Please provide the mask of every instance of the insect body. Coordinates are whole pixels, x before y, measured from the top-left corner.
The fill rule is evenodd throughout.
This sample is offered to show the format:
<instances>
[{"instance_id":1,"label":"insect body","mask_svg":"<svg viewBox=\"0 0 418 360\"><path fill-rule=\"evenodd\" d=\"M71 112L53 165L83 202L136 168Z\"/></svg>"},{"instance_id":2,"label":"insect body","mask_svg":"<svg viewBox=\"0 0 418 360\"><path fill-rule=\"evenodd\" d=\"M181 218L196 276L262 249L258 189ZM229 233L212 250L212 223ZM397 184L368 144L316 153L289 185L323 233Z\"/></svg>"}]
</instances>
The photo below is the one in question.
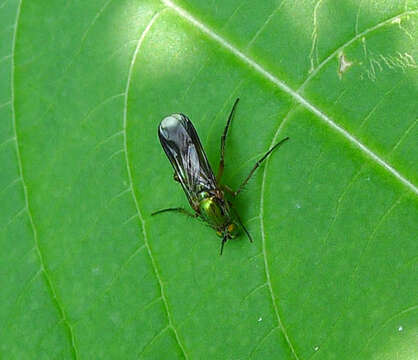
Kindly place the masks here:
<instances>
[{"instance_id":1,"label":"insect body","mask_svg":"<svg viewBox=\"0 0 418 360\"><path fill-rule=\"evenodd\" d=\"M237 212L233 209L232 204L225 198L224 189L234 196L238 195L249 180L255 171L274 149L289 138L284 139L272 147L255 165L247 177L236 191L232 191L229 187L220 183L224 168L224 151L227 132L239 99L237 99L229 116L221 141L221 157L217 176L215 177L194 127L188 117L182 114L173 114L163 119L158 127L158 135L163 148L174 169L174 179L180 183L194 212L193 214L182 208L167 208L153 213L152 215L170 211L176 211L196 218L200 218L216 231L217 235L222 238L221 249L222 255L224 245L227 240L234 238L239 234L239 228L242 228L252 243L251 236L241 221Z\"/></svg>"}]
</instances>

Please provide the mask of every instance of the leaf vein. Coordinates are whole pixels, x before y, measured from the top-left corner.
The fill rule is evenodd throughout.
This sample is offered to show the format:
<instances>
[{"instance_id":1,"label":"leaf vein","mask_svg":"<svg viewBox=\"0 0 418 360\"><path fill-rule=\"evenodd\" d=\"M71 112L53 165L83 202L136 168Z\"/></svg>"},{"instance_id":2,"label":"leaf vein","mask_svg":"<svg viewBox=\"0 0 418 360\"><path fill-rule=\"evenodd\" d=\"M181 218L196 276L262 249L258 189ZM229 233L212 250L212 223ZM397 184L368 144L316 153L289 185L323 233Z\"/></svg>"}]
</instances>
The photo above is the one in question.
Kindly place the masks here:
<instances>
[{"instance_id":1,"label":"leaf vein","mask_svg":"<svg viewBox=\"0 0 418 360\"><path fill-rule=\"evenodd\" d=\"M11 54L6 56L5 56L1 58L0 59L0 63L9 59L11 59L12 55Z\"/></svg>"},{"instance_id":2,"label":"leaf vein","mask_svg":"<svg viewBox=\"0 0 418 360\"><path fill-rule=\"evenodd\" d=\"M367 342L365 346L360 352L361 353L365 351L368 347L373 338L378 334L380 330L384 328L389 322L402 315L411 311L413 311L417 309L418 308L418 304L416 304L398 312L390 317L379 326L370 336L367 340Z\"/></svg>"},{"instance_id":3,"label":"leaf vein","mask_svg":"<svg viewBox=\"0 0 418 360\"><path fill-rule=\"evenodd\" d=\"M248 298L259 290L269 285L268 284L267 282L266 282L259 285L254 288L241 300L240 304L241 304L248 299Z\"/></svg>"},{"instance_id":4,"label":"leaf vein","mask_svg":"<svg viewBox=\"0 0 418 360\"><path fill-rule=\"evenodd\" d=\"M123 117L123 142L126 165L129 183L133 199L141 226L144 239L144 244L150 259L156 277L159 285L161 297L162 298L165 310L167 316L168 324L162 331L170 327L174 333L177 342L185 358L188 359L187 354L176 329L173 323L173 319L169 308L164 286L157 264L149 243L146 228L146 224L141 212L138 199L135 193L133 183L133 178L128 154L127 137L127 112L129 92L134 65L141 46L146 36L155 22L165 9L163 9L155 13L139 38L129 67L127 82L125 90Z\"/></svg>"},{"instance_id":5,"label":"leaf vein","mask_svg":"<svg viewBox=\"0 0 418 360\"><path fill-rule=\"evenodd\" d=\"M373 241L376 234L380 227L385 221L386 219L399 204L402 200L402 199L405 194L405 193L398 197L398 198L385 212L381 217L372 231L366 242L366 244L360 254L359 261L355 267L351 276L352 279L357 272L361 265L363 257L367 250L370 246Z\"/></svg>"},{"instance_id":6,"label":"leaf vein","mask_svg":"<svg viewBox=\"0 0 418 360\"><path fill-rule=\"evenodd\" d=\"M282 331L286 341L290 349L294 356L297 360L299 359L295 351L294 347L282 322L277 303L272 286L269 267L267 258L266 245L266 239L264 227L264 195L267 163L265 169L263 176L261 192L260 203L260 227L262 243L262 249L266 279L268 286L269 292L271 296L272 302L278 325Z\"/></svg>"},{"instance_id":7,"label":"leaf vein","mask_svg":"<svg viewBox=\"0 0 418 360\"><path fill-rule=\"evenodd\" d=\"M48 289L51 295L52 301L55 305L68 332L70 337L70 343L75 360L78 358L78 353L76 345L74 332L72 326L68 320L63 306L60 302L54 285L51 277L47 270L46 261L39 242L37 231L30 208L29 202L28 191L24 175L22 161L17 133L16 115L15 106L15 91L14 87L15 79L15 62L16 46L17 32L20 16L21 14L22 0L20 0L18 5L13 35L12 48L11 75L11 101L12 121L13 131L15 140L15 149L18 166L19 176L21 179L24 196L25 205L34 239L36 252L41 265L41 269Z\"/></svg>"},{"instance_id":8,"label":"leaf vein","mask_svg":"<svg viewBox=\"0 0 418 360\"><path fill-rule=\"evenodd\" d=\"M358 33L353 37L335 50L316 67L309 75L302 84L298 91L298 92L304 89L306 85L312 78L316 76L321 69L333 58L338 55L341 51L359 39L376 30L402 17L410 15L417 14L418 10L411 10L409 11L405 11L395 16L380 22L375 25L371 27L366 29L360 33Z\"/></svg>"},{"instance_id":9,"label":"leaf vein","mask_svg":"<svg viewBox=\"0 0 418 360\"><path fill-rule=\"evenodd\" d=\"M384 102L388 96L389 95L406 81L400 81L395 85L382 96L380 100L376 103L364 118L361 123L359 127L361 130L368 120L375 112Z\"/></svg>"},{"instance_id":10,"label":"leaf vein","mask_svg":"<svg viewBox=\"0 0 418 360\"><path fill-rule=\"evenodd\" d=\"M381 225L392 211L399 203L404 195L403 193L387 210L385 210L383 214L377 222L375 226L371 231L370 235L366 241L366 245L361 251L359 256L359 260L357 264L354 268L349 277L349 287L353 289L354 283L354 277L360 267L362 259L368 247L376 232ZM332 325L327 331L327 335L324 339L320 341L322 344L323 349L325 345L331 337L331 335L339 322L342 320L343 316L348 310L351 302L352 296L352 291L350 291L350 295L348 297L346 304L343 309ZM311 357L312 359L318 353L314 353Z\"/></svg>"},{"instance_id":11,"label":"leaf vein","mask_svg":"<svg viewBox=\"0 0 418 360\"><path fill-rule=\"evenodd\" d=\"M18 177L11 182L4 188L0 191L0 196L8 189L13 186L21 180L21 177L20 176Z\"/></svg>"},{"instance_id":12,"label":"leaf vein","mask_svg":"<svg viewBox=\"0 0 418 360\"><path fill-rule=\"evenodd\" d=\"M148 347L150 347L154 342L155 341L161 336L169 329L170 325L166 325L168 326L163 327L158 333L154 335L148 343L143 347L142 351L138 354L137 358L141 358L144 353Z\"/></svg>"},{"instance_id":13,"label":"leaf vein","mask_svg":"<svg viewBox=\"0 0 418 360\"><path fill-rule=\"evenodd\" d=\"M256 350L261 346L264 342L275 330L279 328L279 326L275 326L264 336L261 339L251 352L249 356L250 360L251 359Z\"/></svg>"},{"instance_id":14,"label":"leaf vein","mask_svg":"<svg viewBox=\"0 0 418 360\"><path fill-rule=\"evenodd\" d=\"M276 14L276 13L280 11L280 10L287 0L282 0L279 4L271 13L260 27L253 37L251 38L246 47L246 49L249 49L256 40L271 21Z\"/></svg>"},{"instance_id":15,"label":"leaf vein","mask_svg":"<svg viewBox=\"0 0 418 360\"><path fill-rule=\"evenodd\" d=\"M4 103L0 104L0 108L2 108L11 104L11 101L10 100Z\"/></svg>"},{"instance_id":16,"label":"leaf vein","mask_svg":"<svg viewBox=\"0 0 418 360\"><path fill-rule=\"evenodd\" d=\"M210 135L218 117L224 111L226 107L230 102L232 98L236 96L235 94L242 85L244 83L244 79L240 79L242 80L239 80L230 93L229 97L225 100L223 104L215 115L212 116L213 120L211 122L207 132L208 133L206 137L205 144L207 144L209 140Z\"/></svg>"},{"instance_id":17,"label":"leaf vein","mask_svg":"<svg viewBox=\"0 0 418 360\"><path fill-rule=\"evenodd\" d=\"M405 131L394 146L390 153L391 154L393 154L402 142L405 139L416 124L418 122L418 118L417 117Z\"/></svg>"},{"instance_id":18,"label":"leaf vein","mask_svg":"<svg viewBox=\"0 0 418 360\"><path fill-rule=\"evenodd\" d=\"M372 160L377 163L415 193L418 194L418 188L411 182L394 168L376 154L345 129L336 123L328 116L302 96L299 92L304 86L323 66L327 62L333 57L342 49L352 43L360 37L383 26L391 21L402 16L418 13L418 11L408 11L394 17L378 24L364 31L356 36L334 52L325 60L310 74L302 85L299 90L295 91L273 74L264 69L261 65L238 49L222 37L195 18L189 13L182 8L178 6L170 0L161 0L165 5L175 11L182 17L198 28L219 44L225 48L252 68L262 76L295 99L299 103L315 115L327 125L336 131L342 136L352 143L364 153Z\"/></svg>"},{"instance_id":19,"label":"leaf vein","mask_svg":"<svg viewBox=\"0 0 418 360\"><path fill-rule=\"evenodd\" d=\"M95 307L97 303L101 300L111 291L113 287L120 278L122 274L125 269L134 258L145 248L145 244L141 244L143 245L138 246L128 257L116 271L111 280L105 289L100 296L97 297L94 302L90 304L90 305L84 313L88 314L91 309ZM82 317L79 317L81 318L73 324L77 324L80 320L81 322ZM161 298L162 297L157 297L159 298L152 300L155 301ZM147 304L144 308L145 309L147 308ZM145 275L142 277L145 278Z\"/></svg>"},{"instance_id":20,"label":"leaf vein","mask_svg":"<svg viewBox=\"0 0 418 360\"><path fill-rule=\"evenodd\" d=\"M10 142L15 140L15 137L10 137L12 138L7 139L1 143L0 144L0 148Z\"/></svg>"},{"instance_id":21,"label":"leaf vein","mask_svg":"<svg viewBox=\"0 0 418 360\"><path fill-rule=\"evenodd\" d=\"M362 172L364 164L354 175L351 179L347 184L339 196L337 200L337 203L334 215L328 228L328 230L325 236L322 241L323 246L326 246L330 235L334 225L339 215L341 207L343 200L355 182Z\"/></svg>"}]
</instances>

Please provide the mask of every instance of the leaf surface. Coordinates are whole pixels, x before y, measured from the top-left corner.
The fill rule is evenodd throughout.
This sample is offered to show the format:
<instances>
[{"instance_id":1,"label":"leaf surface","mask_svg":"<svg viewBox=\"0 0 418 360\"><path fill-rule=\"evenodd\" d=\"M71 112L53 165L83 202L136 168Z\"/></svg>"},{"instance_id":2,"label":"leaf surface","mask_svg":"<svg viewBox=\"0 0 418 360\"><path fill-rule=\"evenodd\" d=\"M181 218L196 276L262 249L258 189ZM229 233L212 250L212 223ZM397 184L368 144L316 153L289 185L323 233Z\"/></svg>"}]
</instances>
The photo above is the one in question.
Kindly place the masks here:
<instances>
[{"instance_id":1,"label":"leaf surface","mask_svg":"<svg viewBox=\"0 0 418 360\"><path fill-rule=\"evenodd\" d=\"M0 5L0 164L0 243L3 250L0 259L0 357L7 359L91 358L194 359L394 359L413 359L418 326L416 296L416 242L418 162L417 139L417 1L370 0L316 1L173 1L138 0L56 1L47 5L34 1L4 0ZM259 157L273 144L288 135L290 139L260 169L234 204L255 240L252 245L243 237L227 243L222 257L218 256L220 243L212 229L178 214L149 215L162 207L189 206L159 145L156 132L160 119L173 112L186 113L195 124L212 166L217 169L221 133L235 98L241 99L227 139L224 182L236 189Z\"/></svg>"}]
</instances>

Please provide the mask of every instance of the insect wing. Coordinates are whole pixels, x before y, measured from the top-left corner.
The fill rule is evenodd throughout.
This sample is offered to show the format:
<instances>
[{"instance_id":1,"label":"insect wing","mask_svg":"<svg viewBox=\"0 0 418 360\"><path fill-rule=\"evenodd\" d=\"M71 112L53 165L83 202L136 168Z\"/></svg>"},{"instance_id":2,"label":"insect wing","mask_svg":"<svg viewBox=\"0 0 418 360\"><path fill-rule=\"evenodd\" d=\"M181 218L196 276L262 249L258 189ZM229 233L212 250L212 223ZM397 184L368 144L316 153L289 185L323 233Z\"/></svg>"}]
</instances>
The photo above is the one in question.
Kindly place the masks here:
<instances>
[{"instance_id":1,"label":"insect wing","mask_svg":"<svg viewBox=\"0 0 418 360\"><path fill-rule=\"evenodd\" d=\"M197 206L198 202L197 195L201 190L210 190L216 188L216 181L214 175L195 129L188 117L182 114L172 114L161 121L158 132L159 138L162 146L173 167L192 206L193 207Z\"/></svg>"}]
</instances>

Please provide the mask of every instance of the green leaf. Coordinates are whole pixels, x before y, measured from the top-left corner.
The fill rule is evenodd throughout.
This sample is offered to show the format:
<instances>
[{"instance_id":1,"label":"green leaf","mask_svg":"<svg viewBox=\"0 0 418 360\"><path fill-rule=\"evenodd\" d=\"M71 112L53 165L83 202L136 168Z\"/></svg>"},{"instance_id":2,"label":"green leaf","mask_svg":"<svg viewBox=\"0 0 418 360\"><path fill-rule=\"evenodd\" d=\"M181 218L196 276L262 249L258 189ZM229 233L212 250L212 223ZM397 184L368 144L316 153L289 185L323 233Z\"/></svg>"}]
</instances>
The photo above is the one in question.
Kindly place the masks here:
<instances>
[{"instance_id":1,"label":"green leaf","mask_svg":"<svg viewBox=\"0 0 418 360\"><path fill-rule=\"evenodd\" d=\"M6 359L366 359L413 359L418 327L416 297L416 243L418 162L417 139L417 0L262 1L153 0L42 1L3 0L0 4L0 246L0 357ZM150 212L169 206L189 206L181 189L172 179L171 168L159 144L156 131L162 117L175 111L187 114L195 124L213 167L217 167L221 134L232 105L237 96L240 100L227 143L225 182L236 189L259 157L273 144L288 135L291 139L263 165L234 204L255 240L251 245L244 236L226 244L223 257L218 256L220 243L213 230L196 221L172 213L151 217Z\"/></svg>"}]
</instances>

